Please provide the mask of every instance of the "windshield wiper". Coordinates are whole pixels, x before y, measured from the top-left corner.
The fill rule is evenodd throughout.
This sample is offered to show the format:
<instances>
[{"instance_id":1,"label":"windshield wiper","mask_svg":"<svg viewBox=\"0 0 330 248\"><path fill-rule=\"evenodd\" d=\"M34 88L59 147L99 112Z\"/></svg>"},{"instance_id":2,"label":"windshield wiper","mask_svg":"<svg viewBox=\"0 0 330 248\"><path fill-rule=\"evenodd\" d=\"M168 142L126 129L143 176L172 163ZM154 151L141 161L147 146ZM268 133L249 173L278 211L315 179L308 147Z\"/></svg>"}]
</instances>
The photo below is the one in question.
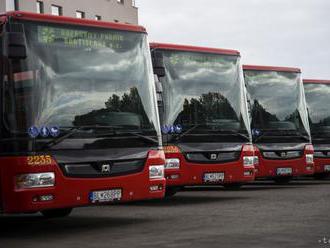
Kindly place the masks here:
<instances>
[{"instance_id":1,"label":"windshield wiper","mask_svg":"<svg viewBox=\"0 0 330 248\"><path fill-rule=\"evenodd\" d=\"M294 137L303 138L308 141L310 140L309 137L302 134L295 130L290 130L272 129L268 129L266 130L261 130L262 134L256 138L255 138L254 142L256 142L263 138L267 137L276 138L283 138L283 134L284 135L288 137ZM278 134L280 135L272 135L273 133Z\"/></svg>"},{"instance_id":2,"label":"windshield wiper","mask_svg":"<svg viewBox=\"0 0 330 248\"><path fill-rule=\"evenodd\" d=\"M251 138L248 135L241 133L236 130L230 129L214 129L216 130L211 130L211 132L218 132L216 133L220 132L219 135L228 135L239 136L248 140Z\"/></svg>"},{"instance_id":3,"label":"windshield wiper","mask_svg":"<svg viewBox=\"0 0 330 248\"><path fill-rule=\"evenodd\" d=\"M104 126L97 125L93 126L88 126L66 127L61 127L64 128L69 128L69 129L65 135L55 138L43 146L42 149L48 149L60 143L69 138L73 135L80 132L81 131L86 130L86 133L90 133L90 130L94 130L92 131L103 129L107 130L111 130L111 133L107 132L107 133L98 134L97 137L113 136L120 135L130 135L141 138L150 142L152 142L158 144L158 140L144 135L140 132L134 131L125 130L126 126Z\"/></svg>"},{"instance_id":4,"label":"windshield wiper","mask_svg":"<svg viewBox=\"0 0 330 248\"><path fill-rule=\"evenodd\" d=\"M197 125L195 125L191 127L184 132L180 134L175 137L175 141L177 141L184 137L189 135L189 133L190 133L195 129L200 126L199 124Z\"/></svg>"},{"instance_id":5,"label":"windshield wiper","mask_svg":"<svg viewBox=\"0 0 330 248\"><path fill-rule=\"evenodd\" d=\"M175 137L175 141L177 141L181 139L186 136L201 136L210 135L208 134L211 133L213 134L211 135L219 135L224 136L228 135L233 136L238 136L248 140L250 139L249 136L239 132L237 130L227 129L219 129L207 130L209 133L201 133L197 134L193 133L194 134L190 133L195 129L201 125L195 125L187 130L183 133Z\"/></svg>"}]
</instances>

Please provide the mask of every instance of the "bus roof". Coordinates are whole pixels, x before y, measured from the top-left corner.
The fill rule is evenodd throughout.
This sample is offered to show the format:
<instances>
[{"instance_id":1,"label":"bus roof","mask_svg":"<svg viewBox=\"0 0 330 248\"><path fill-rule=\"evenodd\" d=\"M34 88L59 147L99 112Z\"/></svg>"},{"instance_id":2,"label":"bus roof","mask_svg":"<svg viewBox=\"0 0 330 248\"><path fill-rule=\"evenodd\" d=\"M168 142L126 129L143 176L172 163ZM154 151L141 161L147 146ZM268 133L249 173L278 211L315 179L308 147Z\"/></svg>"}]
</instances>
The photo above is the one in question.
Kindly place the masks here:
<instances>
[{"instance_id":1,"label":"bus roof","mask_svg":"<svg viewBox=\"0 0 330 248\"><path fill-rule=\"evenodd\" d=\"M271 71L284 72L288 72L301 73L301 69L297 68L288 67L284 67L268 66L250 65L243 65L243 70L247 70L262 71Z\"/></svg>"},{"instance_id":2,"label":"bus roof","mask_svg":"<svg viewBox=\"0 0 330 248\"><path fill-rule=\"evenodd\" d=\"M179 51L198 52L212 53L226 55L233 55L240 56L240 52L236 50L222 49L214 48L200 47L196 46L180 45L175 44L159 43L150 43L150 47L154 49L176 50Z\"/></svg>"},{"instance_id":3,"label":"bus roof","mask_svg":"<svg viewBox=\"0 0 330 248\"><path fill-rule=\"evenodd\" d=\"M32 13L19 11L14 11L12 12L8 12L0 15L0 20L2 19L1 17L11 17L17 19L35 21L46 22L60 24L68 24L86 26L104 28L114 29L118 30L127 31L139 32L146 33L146 29L144 27L135 25L109 22L93 20L75 18L69 17L49 15Z\"/></svg>"},{"instance_id":4,"label":"bus roof","mask_svg":"<svg viewBox=\"0 0 330 248\"><path fill-rule=\"evenodd\" d=\"M312 79L303 79L303 83L308 84L330 84L330 80L326 80Z\"/></svg>"}]
</instances>

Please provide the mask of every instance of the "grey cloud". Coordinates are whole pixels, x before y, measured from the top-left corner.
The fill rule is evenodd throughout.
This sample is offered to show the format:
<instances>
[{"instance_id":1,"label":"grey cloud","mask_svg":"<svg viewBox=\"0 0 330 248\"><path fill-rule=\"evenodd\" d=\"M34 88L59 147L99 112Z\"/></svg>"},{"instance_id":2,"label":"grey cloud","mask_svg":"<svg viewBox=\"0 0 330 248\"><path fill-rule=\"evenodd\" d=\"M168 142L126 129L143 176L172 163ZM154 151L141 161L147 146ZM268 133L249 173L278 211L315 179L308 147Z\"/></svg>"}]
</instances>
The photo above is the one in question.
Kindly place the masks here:
<instances>
[{"instance_id":1,"label":"grey cloud","mask_svg":"<svg viewBox=\"0 0 330 248\"><path fill-rule=\"evenodd\" d=\"M155 41L237 49L241 51L243 63L252 64L278 65L299 67L303 69L303 77L314 78L330 78L330 50L329 45L330 35L329 20L330 0L236 0L232 1L226 0L198 0L190 1L186 0L176 1L172 0L162 1L139 0L140 16L140 23L148 28L150 40Z\"/></svg>"}]
</instances>

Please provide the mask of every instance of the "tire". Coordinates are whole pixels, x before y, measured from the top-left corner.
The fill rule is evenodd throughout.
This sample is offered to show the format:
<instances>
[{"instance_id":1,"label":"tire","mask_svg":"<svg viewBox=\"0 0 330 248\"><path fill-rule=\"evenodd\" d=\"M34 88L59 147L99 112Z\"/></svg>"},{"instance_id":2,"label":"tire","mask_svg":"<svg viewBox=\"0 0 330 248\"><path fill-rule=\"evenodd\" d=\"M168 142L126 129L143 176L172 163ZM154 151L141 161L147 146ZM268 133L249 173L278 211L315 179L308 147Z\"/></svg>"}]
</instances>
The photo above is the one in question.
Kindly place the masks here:
<instances>
[{"instance_id":1,"label":"tire","mask_svg":"<svg viewBox=\"0 0 330 248\"><path fill-rule=\"evenodd\" d=\"M72 211L72 208L67 208L63 209L53 209L41 211L42 215L47 218L61 218L66 217L70 215Z\"/></svg>"},{"instance_id":2,"label":"tire","mask_svg":"<svg viewBox=\"0 0 330 248\"><path fill-rule=\"evenodd\" d=\"M292 179L292 177L278 177L274 179L275 183L278 184L282 185L289 184L289 183Z\"/></svg>"},{"instance_id":3,"label":"tire","mask_svg":"<svg viewBox=\"0 0 330 248\"><path fill-rule=\"evenodd\" d=\"M315 174L314 177L316 180L323 180L329 177L330 175L329 173L318 173L320 174Z\"/></svg>"},{"instance_id":4,"label":"tire","mask_svg":"<svg viewBox=\"0 0 330 248\"><path fill-rule=\"evenodd\" d=\"M167 187L165 193L165 197L168 198L172 197L181 189L178 187Z\"/></svg>"},{"instance_id":5,"label":"tire","mask_svg":"<svg viewBox=\"0 0 330 248\"><path fill-rule=\"evenodd\" d=\"M225 184L223 185L226 190L239 190L242 186L242 184L238 183L232 183L228 184Z\"/></svg>"}]
</instances>

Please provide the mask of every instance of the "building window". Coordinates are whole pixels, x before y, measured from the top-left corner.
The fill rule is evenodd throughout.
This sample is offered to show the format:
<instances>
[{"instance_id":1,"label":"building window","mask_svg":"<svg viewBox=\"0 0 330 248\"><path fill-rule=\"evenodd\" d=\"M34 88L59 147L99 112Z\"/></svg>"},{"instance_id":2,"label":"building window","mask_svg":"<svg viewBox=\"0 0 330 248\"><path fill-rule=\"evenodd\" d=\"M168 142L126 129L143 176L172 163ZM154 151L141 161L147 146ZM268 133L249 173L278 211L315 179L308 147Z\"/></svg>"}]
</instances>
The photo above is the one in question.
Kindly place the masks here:
<instances>
[{"instance_id":1,"label":"building window","mask_svg":"<svg viewBox=\"0 0 330 248\"><path fill-rule=\"evenodd\" d=\"M102 20L102 17L98 15L97 16L96 14L94 19L99 21Z\"/></svg>"},{"instance_id":2,"label":"building window","mask_svg":"<svg viewBox=\"0 0 330 248\"><path fill-rule=\"evenodd\" d=\"M117 3L124 4L124 0L117 0Z\"/></svg>"},{"instance_id":3,"label":"building window","mask_svg":"<svg viewBox=\"0 0 330 248\"><path fill-rule=\"evenodd\" d=\"M17 11L19 10L19 0L14 0L14 10Z\"/></svg>"},{"instance_id":4,"label":"building window","mask_svg":"<svg viewBox=\"0 0 330 248\"><path fill-rule=\"evenodd\" d=\"M37 13L41 14L44 13L44 3L41 1L37 1L36 3Z\"/></svg>"},{"instance_id":5,"label":"building window","mask_svg":"<svg viewBox=\"0 0 330 248\"><path fill-rule=\"evenodd\" d=\"M61 16L63 15L63 10L61 6L53 5L51 7L51 13L52 15Z\"/></svg>"},{"instance_id":6,"label":"building window","mask_svg":"<svg viewBox=\"0 0 330 248\"><path fill-rule=\"evenodd\" d=\"M76 11L76 18L84 19L85 17L85 12L80 11Z\"/></svg>"},{"instance_id":7,"label":"building window","mask_svg":"<svg viewBox=\"0 0 330 248\"><path fill-rule=\"evenodd\" d=\"M132 0L132 6L135 7L136 7L136 0Z\"/></svg>"}]
</instances>

